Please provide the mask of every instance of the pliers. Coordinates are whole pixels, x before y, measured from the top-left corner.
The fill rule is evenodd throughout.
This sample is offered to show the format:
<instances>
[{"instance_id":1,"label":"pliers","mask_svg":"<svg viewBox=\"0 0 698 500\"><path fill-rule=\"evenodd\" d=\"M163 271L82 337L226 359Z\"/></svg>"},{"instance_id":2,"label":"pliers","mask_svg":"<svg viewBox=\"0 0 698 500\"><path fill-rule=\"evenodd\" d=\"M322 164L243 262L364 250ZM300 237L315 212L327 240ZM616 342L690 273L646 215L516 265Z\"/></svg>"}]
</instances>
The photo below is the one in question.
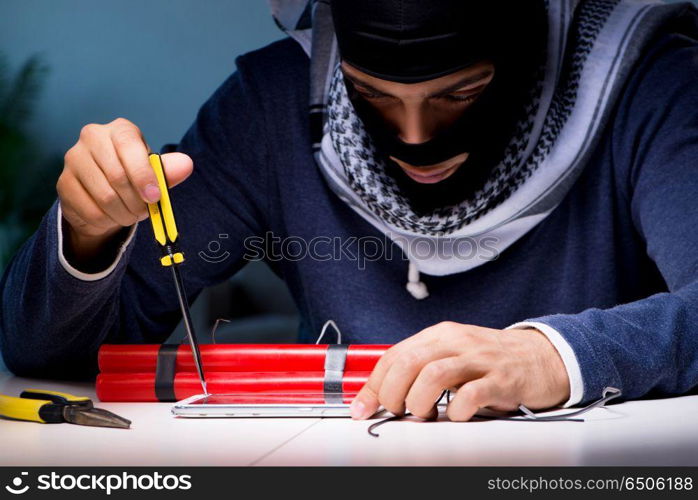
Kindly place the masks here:
<instances>
[{"instance_id":1,"label":"pliers","mask_svg":"<svg viewBox=\"0 0 698 500\"><path fill-rule=\"evenodd\" d=\"M0 417L17 420L30 421L42 423L68 423L87 426L122 428L130 428L131 421L106 410L94 407L92 400L87 397L76 396L66 393L53 391L33 389L27 389L21 393L19 397L13 397L0 394Z\"/></svg>"}]
</instances>

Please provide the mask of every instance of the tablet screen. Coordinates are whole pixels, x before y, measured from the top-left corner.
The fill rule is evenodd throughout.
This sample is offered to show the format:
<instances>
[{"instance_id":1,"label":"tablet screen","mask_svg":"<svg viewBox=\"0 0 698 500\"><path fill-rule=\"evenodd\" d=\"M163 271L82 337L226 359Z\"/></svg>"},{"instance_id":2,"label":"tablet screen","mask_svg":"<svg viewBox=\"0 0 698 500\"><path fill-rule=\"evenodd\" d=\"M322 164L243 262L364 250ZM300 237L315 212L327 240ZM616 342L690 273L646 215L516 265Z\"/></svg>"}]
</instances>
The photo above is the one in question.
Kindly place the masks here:
<instances>
[{"instance_id":1,"label":"tablet screen","mask_svg":"<svg viewBox=\"0 0 698 500\"><path fill-rule=\"evenodd\" d=\"M179 402L172 409L172 414L183 417L333 417L350 417L350 404L356 394L320 393L246 393L242 394L226 394L198 395Z\"/></svg>"},{"instance_id":2,"label":"tablet screen","mask_svg":"<svg viewBox=\"0 0 698 500\"><path fill-rule=\"evenodd\" d=\"M203 395L189 402L189 404L196 405L268 405L272 404L291 405L312 405L335 404L350 404L357 393L348 394L309 393L246 393L244 394L223 394Z\"/></svg>"}]
</instances>

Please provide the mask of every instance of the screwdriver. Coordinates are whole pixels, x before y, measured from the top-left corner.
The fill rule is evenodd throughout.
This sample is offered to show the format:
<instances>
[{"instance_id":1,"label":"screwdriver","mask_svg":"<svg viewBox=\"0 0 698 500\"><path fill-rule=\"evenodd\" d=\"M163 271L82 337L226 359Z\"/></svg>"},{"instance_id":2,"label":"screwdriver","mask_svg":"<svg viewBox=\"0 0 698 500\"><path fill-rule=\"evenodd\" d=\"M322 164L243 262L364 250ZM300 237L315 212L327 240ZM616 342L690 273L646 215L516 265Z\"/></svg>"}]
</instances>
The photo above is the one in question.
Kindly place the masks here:
<instances>
[{"instance_id":1,"label":"screwdriver","mask_svg":"<svg viewBox=\"0 0 698 500\"><path fill-rule=\"evenodd\" d=\"M150 153L149 162L155 173L161 195L159 202L148 204L149 213L156 241L161 248L163 255L160 260L161 265L171 269L185 328L191 348L197 372L200 380L204 395L208 395L207 388L199 346L191 318L189 306L179 266L184 262L184 254L178 249L178 233L161 158L160 154Z\"/></svg>"}]
</instances>

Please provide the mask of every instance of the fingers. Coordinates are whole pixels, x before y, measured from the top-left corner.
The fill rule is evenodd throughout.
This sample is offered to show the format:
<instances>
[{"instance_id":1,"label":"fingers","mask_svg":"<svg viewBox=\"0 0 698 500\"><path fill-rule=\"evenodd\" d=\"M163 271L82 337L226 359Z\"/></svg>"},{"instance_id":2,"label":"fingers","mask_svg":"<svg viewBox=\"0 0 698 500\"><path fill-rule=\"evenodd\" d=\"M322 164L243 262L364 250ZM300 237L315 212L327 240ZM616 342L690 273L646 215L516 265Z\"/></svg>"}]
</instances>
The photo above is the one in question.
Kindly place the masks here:
<instances>
[{"instance_id":1,"label":"fingers","mask_svg":"<svg viewBox=\"0 0 698 500\"><path fill-rule=\"evenodd\" d=\"M133 225L135 218L106 180L89 153L82 144L78 143L65 154L66 165L56 185L61 205L66 219L74 229L84 236L105 236L114 233L119 227Z\"/></svg>"},{"instance_id":2,"label":"fingers","mask_svg":"<svg viewBox=\"0 0 698 500\"><path fill-rule=\"evenodd\" d=\"M120 162L132 185L146 203L154 203L160 199L160 192L155 174L148 160L149 151L138 128L130 122L124 119L116 119L109 128L110 137Z\"/></svg>"},{"instance_id":3,"label":"fingers","mask_svg":"<svg viewBox=\"0 0 698 500\"><path fill-rule=\"evenodd\" d=\"M362 388L351 403L350 408L352 418L356 420L364 420L369 418L377 412L380 405L377 394L373 390L367 383Z\"/></svg>"},{"instance_id":4,"label":"fingers","mask_svg":"<svg viewBox=\"0 0 698 500\"><path fill-rule=\"evenodd\" d=\"M64 200L61 204L63 215L72 227L82 231L85 235L98 236L112 229L116 223L104 210L102 210L79 180L69 171L63 173L57 187L59 192Z\"/></svg>"},{"instance_id":5,"label":"fingers","mask_svg":"<svg viewBox=\"0 0 698 500\"><path fill-rule=\"evenodd\" d=\"M382 380L386 371L390 365L389 357L390 350L388 350L379 360L370 375L369 378L352 402L350 409L352 418L360 420L366 419L375 414L380 406L378 391L380 389Z\"/></svg>"},{"instance_id":6,"label":"fingers","mask_svg":"<svg viewBox=\"0 0 698 500\"><path fill-rule=\"evenodd\" d=\"M433 414L432 410L439 395L443 390L456 382L438 387L433 384L442 383L436 378L443 378L442 367L452 362L448 356L453 352L449 349L445 349L443 345L434 343L428 343L418 348L407 348L400 352L385 374L378 392L380 402L387 410L396 415L402 415L407 410L417 416L429 419ZM425 379L431 382L428 390L418 394L417 398L427 398L418 400L414 396L411 401L407 398L414 386L421 379L419 388L424 389ZM428 395L435 392L433 396Z\"/></svg>"},{"instance_id":7,"label":"fingers","mask_svg":"<svg viewBox=\"0 0 698 500\"><path fill-rule=\"evenodd\" d=\"M483 377L468 382L461 387L449 404L447 408L447 416L452 421L469 421L479 409L488 406L496 405L497 393L497 386L493 378Z\"/></svg>"},{"instance_id":8,"label":"fingers","mask_svg":"<svg viewBox=\"0 0 698 500\"><path fill-rule=\"evenodd\" d=\"M139 175L133 173L129 174L126 167L122 164L114 142L110 141L94 141L90 145L90 152L95 163L103 173L109 183L119 196L128 209L141 220L146 219L148 212L145 201L131 180ZM161 156L166 179L170 188L174 187L188 178L193 170L193 162L190 157L182 153L169 153ZM148 161L147 167L151 173L152 169ZM125 152L123 156L128 156L130 152ZM142 153L148 149L138 151Z\"/></svg>"},{"instance_id":9,"label":"fingers","mask_svg":"<svg viewBox=\"0 0 698 500\"><path fill-rule=\"evenodd\" d=\"M405 398L413 383L430 358L429 353L422 350L412 350L404 353L395 360L388 369L382 381L378 394L379 400L387 410L396 415L403 415L405 412Z\"/></svg>"},{"instance_id":10,"label":"fingers","mask_svg":"<svg viewBox=\"0 0 698 500\"><path fill-rule=\"evenodd\" d=\"M147 205L131 183L130 179L120 162L112 141L101 141L92 145L90 153L93 161L113 190L117 193L124 204L137 220L142 220L146 218L148 213Z\"/></svg>"},{"instance_id":11,"label":"fingers","mask_svg":"<svg viewBox=\"0 0 698 500\"><path fill-rule=\"evenodd\" d=\"M161 156L166 179L169 187L171 188L176 186L188 178L193 171L193 161L188 155L177 152L175 153L168 153Z\"/></svg>"},{"instance_id":12,"label":"fingers","mask_svg":"<svg viewBox=\"0 0 698 500\"><path fill-rule=\"evenodd\" d=\"M409 390L417 376L427 363L443 357L451 356L454 352L452 343L435 341L439 330L431 327L395 345L384 354L376 365L367 382L357 395L352 405L352 417L356 419L363 419L368 418L376 412L381 405L395 415L402 415L405 411L405 400Z\"/></svg>"},{"instance_id":13,"label":"fingers","mask_svg":"<svg viewBox=\"0 0 698 500\"><path fill-rule=\"evenodd\" d=\"M91 157L86 157L86 163L92 163L89 167L77 171L75 174L81 185L89 194L91 198L99 207L104 212L117 224L124 227L133 225L138 221L138 217L127 206L117 192L109 182L104 174L100 169L93 161Z\"/></svg>"},{"instance_id":14,"label":"fingers","mask_svg":"<svg viewBox=\"0 0 698 500\"><path fill-rule=\"evenodd\" d=\"M421 370L411 386L405 400L406 407L412 414L425 419L433 418L437 412L436 404L437 400L444 390L453 387L458 386L483 374L483 370L479 369L475 364L464 356L436 359L429 363Z\"/></svg>"}]
</instances>

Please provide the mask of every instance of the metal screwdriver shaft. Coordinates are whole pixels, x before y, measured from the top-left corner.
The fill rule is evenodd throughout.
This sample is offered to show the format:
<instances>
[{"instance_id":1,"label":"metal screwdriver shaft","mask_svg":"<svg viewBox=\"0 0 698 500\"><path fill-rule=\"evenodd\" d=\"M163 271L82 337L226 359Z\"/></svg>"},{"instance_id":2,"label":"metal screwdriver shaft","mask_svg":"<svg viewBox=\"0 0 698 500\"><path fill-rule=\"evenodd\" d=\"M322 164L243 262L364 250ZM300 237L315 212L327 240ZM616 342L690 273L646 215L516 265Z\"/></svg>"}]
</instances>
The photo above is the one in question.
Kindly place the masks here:
<instances>
[{"instance_id":1,"label":"metal screwdriver shaft","mask_svg":"<svg viewBox=\"0 0 698 500\"><path fill-rule=\"evenodd\" d=\"M177 266L171 266L176 289L181 310L182 310L184 325L192 351L196 368L203 390L204 395L208 395L207 387L199 348L196 335L194 331L187 299L184 289L181 274Z\"/></svg>"}]
</instances>

